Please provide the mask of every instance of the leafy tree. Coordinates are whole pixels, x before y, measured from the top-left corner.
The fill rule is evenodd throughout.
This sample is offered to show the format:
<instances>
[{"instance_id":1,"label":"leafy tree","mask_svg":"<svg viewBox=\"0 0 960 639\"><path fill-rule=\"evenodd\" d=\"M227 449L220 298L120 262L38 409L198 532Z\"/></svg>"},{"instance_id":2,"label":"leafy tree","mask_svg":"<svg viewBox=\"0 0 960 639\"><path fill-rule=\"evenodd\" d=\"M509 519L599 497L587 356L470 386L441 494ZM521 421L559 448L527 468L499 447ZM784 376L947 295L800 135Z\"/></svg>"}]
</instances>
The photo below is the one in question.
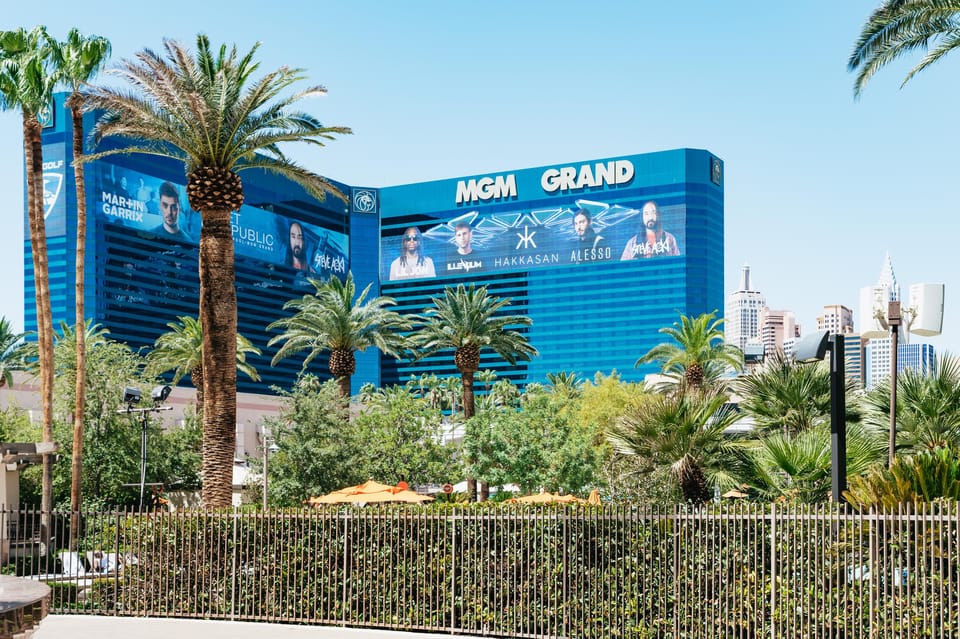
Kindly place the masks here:
<instances>
[{"instance_id":1,"label":"leafy tree","mask_svg":"<svg viewBox=\"0 0 960 639\"><path fill-rule=\"evenodd\" d=\"M8 319L0 316L0 388L6 386L10 388L13 384L13 372L25 369L23 341L24 334L14 332Z\"/></svg>"},{"instance_id":2,"label":"leafy tree","mask_svg":"<svg viewBox=\"0 0 960 639\"><path fill-rule=\"evenodd\" d=\"M461 376L465 420L475 415L474 378L480 364L480 353L483 348L490 348L512 365L519 360L525 361L538 354L536 350L522 333L507 328L511 326L528 326L532 323L528 317L520 315L506 315L511 299L488 296L486 287L478 287L471 285L469 289L460 283L456 289L447 287L442 298L432 298L433 305L425 310L423 316L417 319L422 323L413 337L419 357L425 357L442 350L454 349L454 362Z\"/></svg>"},{"instance_id":3,"label":"leafy tree","mask_svg":"<svg viewBox=\"0 0 960 639\"><path fill-rule=\"evenodd\" d=\"M728 467L739 444L734 438L725 434L725 430L739 418L724 394L707 392L694 394L654 395L642 403L629 406L619 423L612 428L608 436L616 451L626 455L634 455L649 461L651 469L669 467L685 501L700 503L708 500L712 495L709 486L722 487L734 485L734 479L729 475Z\"/></svg>"},{"instance_id":4,"label":"leafy tree","mask_svg":"<svg viewBox=\"0 0 960 639\"><path fill-rule=\"evenodd\" d=\"M912 369L905 370L897 376L897 406L895 418L898 451L911 453L948 446L960 451L960 358L950 353L945 353L938 358L935 366L928 374ZM877 430L885 433L889 430L890 401L889 379L872 388L864 398L865 422Z\"/></svg>"},{"instance_id":5,"label":"leafy tree","mask_svg":"<svg viewBox=\"0 0 960 639\"><path fill-rule=\"evenodd\" d=\"M278 417L265 419L264 426L272 435L278 451L270 454L268 492L269 501L275 505L286 506L299 505L309 497L323 494L363 481L362 466L366 455L380 452L364 450L354 430L350 428L348 410L334 381L322 383L313 375L305 375L298 380L291 391L280 392L286 399Z\"/></svg>"},{"instance_id":6,"label":"leafy tree","mask_svg":"<svg viewBox=\"0 0 960 639\"><path fill-rule=\"evenodd\" d=\"M573 400L565 395L528 387L520 403L520 410L495 406L480 412L467 422L464 443L470 462L469 473L491 485L515 483L526 493L542 488L553 491L580 492L593 483L599 456L593 444L595 433L589 426L583 425L576 420Z\"/></svg>"},{"instance_id":7,"label":"leafy tree","mask_svg":"<svg viewBox=\"0 0 960 639\"><path fill-rule=\"evenodd\" d=\"M312 87L287 97L277 97L305 77L301 70L283 67L254 81L256 45L242 57L235 47L213 49L207 36L200 34L195 55L177 41L164 40L165 57L146 49L112 71L130 86L92 86L86 96L86 107L105 111L92 132L96 141L112 137L135 143L86 156L93 159L116 153L138 153L171 157L185 164L189 204L202 215L199 255L200 301L199 313L203 336L204 410L203 503L209 507L227 507L231 504L236 417L236 355L237 307L231 214L242 206L244 195L239 172L248 169L264 170L291 178L320 200L329 194L345 200L345 196L320 176L291 162L280 149L281 143L303 141L319 146L350 129L323 126L315 117L292 109L303 98L324 93L323 87Z\"/></svg>"},{"instance_id":8,"label":"leafy tree","mask_svg":"<svg viewBox=\"0 0 960 639\"><path fill-rule=\"evenodd\" d=\"M43 164L40 123L37 115L49 107L57 77L50 71L48 37L44 27L39 26L29 31L23 28L0 32L0 108L18 110L22 113L24 152L27 187L27 207L35 282L39 353L42 442L53 443L53 332L49 280L49 271L43 197ZM52 459L50 455L43 456L41 511L49 513L52 507ZM45 515L40 534L48 534L48 521Z\"/></svg>"},{"instance_id":9,"label":"leafy tree","mask_svg":"<svg viewBox=\"0 0 960 639\"><path fill-rule=\"evenodd\" d=\"M428 401L413 395L404 387L392 387L378 391L368 400L360 414L354 419L353 424L363 450L379 452L375 455L367 456L361 463L363 476L385 483L394 484L403 480L412 485L449 482L459 475L460 469L455 459L456 447L440 444L442 429L442 412L437 408L431 407Z\"/></svg>"},{"instance_id":10,"label":"leafy tree","mask_svg":"<svg viewBox=\"0 0 960 639\"><path fill-rule=\"evenodd\" d=\"M960 4L955 0L885 0L870 16L864 25L848 61L849 70L856 73L854 93L858 97L874 74L888 64L919 49L927 51L926 55L906 74L901 87L922 70L938 61L960 45L960 38L957 34L960 27Z\"/></svg>"},{"instance_id":11,"label":"leafy tree","mask_svg":"<svg viewBox=\"0 0 960 639\"><path fill-rule=\"evenodd\" d=\"M829 423L831 404L829 367L825 361L812 364L799 363L779 352L766 359L762 366L733 382L733 388L740 398L739 405L740 409L753 417L757 433L767 434L779 431L786 436L795 435L820 425ZM847 407L847 423L861 419L858 404L854 401L856 390L854 384L848 380L846 385Z\"/></svg>"},{"instance_id":12,"label":"leafy tree","mask_svg":"<svg viewBox=\"0 0 960 639\"><path fill-rule=\"evenodd\" d=\"M66 106L72 113L73 155L76 160L82 157L84 151L83 98L80 87L92 79L109 58L111 47L107 39L97 36L84 36L75 28L70 30L65 42L49 41L54 72L59 81L70 86L71 92L66 101ZM73 165L76 194L76 216L77 226L75 271L76 327L84 326L86 322L84 303L85 294L86 198L83 162L75 161ZM85 407L85 376L77 375L76 384L74 415L72 484L71 491L71 512L79 512L81 505L81 485L83 430ZM76 356L79 368L84 369L85 350L84 331L76 332Z\"/></svg>"},{"instance_id":13,"label":"leafy tree","mask_svg":"<svg viewBox=\"0 0 960 639\"><path fill-rule=\"evenodd\" d=\"M148 367L152 374L160 375L173 370L172 384L177 384L184 376L189 375L191 383L197 391L196 400L197 413L202 414L204 401L203 394L203 365L202 348L203 344L202 325L196 317L180 316L177 322L171 322L166 325L172 330L158 337L152 350L147 357ZM245 360L248 354L260 355L261 351L241 334L236 333L236 368L254 381L259 381L260 377L255 368Z\"/></svg>"},{"instance_id":14,"label":"leafy tree","mask_svg":"<svg viewBox=\"0 0 960 639\"><path fill-rule=\"evenodd\" d=\"M740 370L743 364L743 353L734 346L725 343L722 328L723 319L715 319L715 312L692 318L681 314L679 322L675 322L672 327L661 328L659 332L669 336L674 341L659 344L637 360L635 366L658 361L661 365L663 374L673 379L681 390L688 388L699 391L716 383L727 369Z\"/></svg>"},{"instance_id":15,"label":"leafy tree","mask_svg":"<svg viewBox=\"0 0 960 639\"><path fill-rule=\"evenodd\" d=\"M413 326L408 319L389 309L395 302L391 297L381 296L366 300L372 285L367 286L358 296L352 272L348 274L345 282L333 277L326 281L310 280L316 292L284 303L284 310L295 310L294 314L271 323L266 329L284 331L267 342L269 347L282 342L272 361L273 365L287 356L307 351L303 366L304 370L314 358L326 351L330 351L328 368L338 383L342 397L350 396L350 380L356 369L355 352L375 347L385 354L398 358L407 345L403 333Z\"/></svg>"}]
</instances>

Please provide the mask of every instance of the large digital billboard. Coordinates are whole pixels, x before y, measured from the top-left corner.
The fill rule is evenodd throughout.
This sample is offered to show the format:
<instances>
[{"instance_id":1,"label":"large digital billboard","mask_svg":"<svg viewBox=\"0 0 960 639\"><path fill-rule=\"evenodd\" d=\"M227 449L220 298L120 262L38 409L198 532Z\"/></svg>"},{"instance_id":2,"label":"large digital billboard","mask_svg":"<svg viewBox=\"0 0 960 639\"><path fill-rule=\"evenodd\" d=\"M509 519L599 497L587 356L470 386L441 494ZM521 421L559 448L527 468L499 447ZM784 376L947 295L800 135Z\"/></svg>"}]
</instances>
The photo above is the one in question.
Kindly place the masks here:
<instances>
[{"instance_id":1,"label":"large digital billboard","mask_svg":"<svg viewBox=\"0 0 960 639\"><path fill-rule=\"evenodd\" d=\"M567 205L539 208L523 208L520 204L517 210L489 213L473 210L433 223L385 230L381 240L381 274L384 281L460 276L471 273L524 270L563 265L682 256L685 246L685 205L663 205L652 199L612 203L588 199L578 199Z\"/></svg>"},{"instance_id":2,"label":"large digital billboard","mask_svg":"<svg viewBox=\"0 0 960 639\"><path fill-rule=\"evenodd\" d=\"M151 234L170 242L196 246L200 240L201 215L189 207L184 185L164 180L109 164L100 163L96 175L94 203L97 213L109 223L126 227L134 232ZM232 228L236 254L322 278L334 275L345 277L349 268L349 242L344 234L250 206L245 205L232 214Z\"/></svg>"}]
</instances>

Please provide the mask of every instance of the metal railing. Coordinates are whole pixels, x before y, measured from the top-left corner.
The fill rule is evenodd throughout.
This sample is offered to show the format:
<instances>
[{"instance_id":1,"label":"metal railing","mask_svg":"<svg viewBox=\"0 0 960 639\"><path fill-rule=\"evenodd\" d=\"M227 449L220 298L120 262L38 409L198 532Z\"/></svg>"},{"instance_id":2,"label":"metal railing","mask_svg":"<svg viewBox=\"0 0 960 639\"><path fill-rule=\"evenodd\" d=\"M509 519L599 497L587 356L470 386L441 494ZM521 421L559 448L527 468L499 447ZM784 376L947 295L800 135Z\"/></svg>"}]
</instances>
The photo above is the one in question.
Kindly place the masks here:
<instances>
[{"instance_id":1,"label":"metal railing","mask_svg":"<svg viewBox=\"0 0 960 639\"><path fill-rule=\"evenodd\" d=\"M85 513L72 541L69 515L53 514L46 554L10 559L17 572L38 574L53 588L51 612L190 617L393 628L509 637L818 638L960 637L960 513L956 504L930 504L884 513L859 513L826 506L726 504L720 507L659 509L626 505L564 508L359 508L261 513L188 511L172 513ZM21 517L23 513L5 512L0 517Z\"/></svg>"}]
</instances>

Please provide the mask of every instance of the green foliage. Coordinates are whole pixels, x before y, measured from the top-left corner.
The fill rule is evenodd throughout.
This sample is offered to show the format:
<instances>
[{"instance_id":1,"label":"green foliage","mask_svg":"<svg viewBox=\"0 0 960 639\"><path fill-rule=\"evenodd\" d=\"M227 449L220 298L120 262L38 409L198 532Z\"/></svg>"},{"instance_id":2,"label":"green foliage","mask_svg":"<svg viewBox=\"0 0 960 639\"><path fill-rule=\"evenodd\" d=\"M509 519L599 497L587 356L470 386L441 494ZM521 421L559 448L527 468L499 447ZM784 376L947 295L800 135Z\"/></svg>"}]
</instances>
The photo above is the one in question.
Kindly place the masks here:
<instances>
[{"instance_id":1,"label":"green foliage","mask_svg":"<svg viewBox=\"0 0 960 639\"><path fill-rule=\"evenodd\" d=\"M653 362L659 363L663 374L671 378L681 390L687 387L698 389L715 385L727 369L740 370L743 364L743 354L739 349L724 342L723 319L715 319L715 312L691 318L681 313L679 322L674 322L672 327L661 328L659 332L670 337L673 341L659 344L637 360L635 366Z\"/></svg>"},{"instance_id":2,"label":"green foliage","mask_svg":"<svg viewBox=\"0 0 960 639\"><path fill-rule=\"evenodd\" d=\"M896 422L897 434L897 451L907 454L944 447L960 448L960 358L949 353L945 353L938 357L935 367L927 374L910 368L898 374ZM864 399L865 421L879 432L888 433L889 425L890 388L888 379L869 390Z\"/></svg>"},{"instance_id":3,"label":"green foliage","mask_svg":"<svg viewBox=\"0 0 960 639\"><path fill-rule=\"evenodd\" d=\"M173 370L172 384L176 384L184 377L192 374L199 369L202 373L202 347L203 337L201 324L198 318L187 316L179 316L178 321L166 324L171 330L159 336L155 342L154 347L147 357L148 369L152 375L160 375ZM260 377L255 368L245 360L248 354L261 354L260 349L256 348L249 339L238 333L236 337L236 348L237 370L245 374L253 381L259 381Z\"/></svg>"},{"instance_id":4,"label":"green foliage","mask_svg":"<svg viewBox=\"0 0 960 639\"><path fill-rule=\"evenodd\" d=\"M960 20L960 4L954 0L884 0L870 16L864 25L848 61L848 69L857 74L854 86L854 94L858 97L874 74L885 66L919 49L928 52L907 74L900 86L905 85L913 76L941 59L960 45L960 40L957 36L957 25Z\"/></svg>"},{"instance_id":5,"label":"green foliage","mask_svg":"<svg viewBox=\"0 0 960 639\"><path fill-rule=\"evenodd\" d=\"M762 435L779 432L787 436L796 435L812 428L829 423L831 402L830 391L830 373L827 361L814 364L799 363L778 351L772 357L768 357L761 366L747 375L737 378L733 383L734 390L741 398L739 407L753 418L756 431ZM860 415L856 401L855 385L848 380L846 389L847 403L847 422L859 421Z\"/></svg>"},{"instance_id":6,"label":"green foliage","mask_svg":"<svg viewBox=\"0 0 960 639\"><path fill-rule=\"evenodd\" d=\"M828 424L823 424L794 434L772 433L763 436L755 447L739 452L742 462L733 464L734 472L741 482L765 499L811 503L825 501L831 490L831 436ZM885 457L885 443L872 432L855 423L848 423L846 441L847 471L848 477L856 477Z\"/></svg>"},{"instance_id":7,"label":"green foliage","mask_svg":"<svg viewBox=\"0 0 960 639\"><path fill-rule=\"evenodd\" d=\"M310 279L316 293L286 302L283 309L296 311L291 317L282 318L270 324L266 329L284 331L270 340L268 346L283 343L272 359L273 364L291 355L303 352L307 353L303 363L304 370L316 356L325 351L341 350L361 352L373 346L385 354L399 356L407 344L401 333L411 328L410 321L388 308L396 304L392 297L380 296L367 300L371 284L357 295L353 274L349 272L345 282L333 277L325 281Z\"/></svg>"},{"instance_id":8,"label":"green foliage","mask_svg":"<svg viewBox=\"0 0 960 639\"><path fill-rule=\"evenodd\" d=\"M861 508L896 509L898 505L915 504L942 499L960 501L960 458L955 448L945 447L920 452L916 455L897 457L889 470L879 463L870 468L865 475L851 477L845 497L853 504Z\"/></svg>"},{"instance_id":9,"label":"green foliage","mask_svg":"<svg viewBox=\"0 0 960 639\"><path fill-rule=\"evenodd\" d=\"M392 486L402 480L412 486L429 483L455 482L461 471L456 461L457 448L450 444L442 445L439 440L443 429L442 414L438 408L432 408L426 400L414 396L404 387L390 387L372 395L352 423L362 450L378 452L361 459L362 475Z\"/></svg>"},{"instance_id":10,"label":"green foliage","mask_svg":"<svg viewBox=\"0 0 960 639\"><path fill-rule=\"evenodd\" d=\"M13 372L25 369L23 342L24 333L14 333L8 318L2 317L0 321L0 388L5 386L9 388L13 385Z\"/></svg>"},{"instance_id":11,"label":"green foliage","mask_svg":"<svg viewBox=\"0 0 960 639\"><path fill-rule=\"evenodd\" d=\"M722 394L697 394L653 395L643 402L629 406L620 422L611 429L608 436L616 451L622 454L639 456L650 464L649 468L669 467L683 494L684 501L703 502L713 496L707 486L728 487L735 483L728 471L740 443L723 432L738 418L738 414L727 403L727 397Z\"/></svg>"},{"instance_id":12,"label":"green foliage","mask_svg":"<svg viewBox=\"0 0 960 639\"><path fill-rule=\"evenodd\" d=\"M414 336L418 357L422 358L442 350L455 349L471 345L491 349L511 364L515 364L518 360L525 361L538 354L522 332L507 329L513 326L522 327L531 325L531 319L524 315L507 315L511 300L488 295L486 287L466 286L460 284L456 288L446 287L443 297L432 298L432 306L426 309L419 319L420 326Z\"/></svg>"},{"instance_id":13,"label":"green foliage","mask_svg":"<svg viewBox=\"0 0 960 639\"><path fill-rule=\"evenodd\" d=\"M278 417L264 420L264 428L270 433L279 451L270 454L269 467L268 497L271 504L281 506L299 505L309 497L320 495L363 481L362 466L365 455L379 453L363 449L355 430L350 427L347 408L344 404L335 381L321 383L313 375L305 375L298 379L292 391L282 391L285 401Z\"/></svg>"},{"instance_id":14,"label":"green foliage","mask_svg":"<svg viewBox=\"0 0 960 639\"><path fill-rule=\"evenodd\" d=\"M464 443L464 448L470 461L468 473L492 485L516 483L525 494L543 488L551 491L580 492L593 484L598 463L598 452L593 443L597 436L591 425L582 425L575 417L575 402L569 395L552 393L528 387L520 402L519 410L509 407L492 407L481 411L467 422Z\"/></svg>"}]
</instances>

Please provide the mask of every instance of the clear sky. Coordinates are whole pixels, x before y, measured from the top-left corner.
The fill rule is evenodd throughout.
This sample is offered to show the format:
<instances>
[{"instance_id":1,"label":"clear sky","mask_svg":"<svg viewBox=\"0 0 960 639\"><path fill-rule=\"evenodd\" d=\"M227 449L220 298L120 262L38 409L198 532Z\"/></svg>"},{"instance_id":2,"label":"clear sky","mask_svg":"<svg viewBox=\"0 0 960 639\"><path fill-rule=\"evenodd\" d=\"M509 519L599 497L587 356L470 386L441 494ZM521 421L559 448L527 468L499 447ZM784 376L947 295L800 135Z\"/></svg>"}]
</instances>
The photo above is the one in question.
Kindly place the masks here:
<instances>
[{"instance_id":1,"label":"clear sky","mask_svg":"<svg viewBox=\"0 0 960 639\"><path fill-rule=\"evenodd\" d=\"M326 85L329 95L304 105L327 124L351 126L355 133L320 150L290 148L291 154L319 173L355 185L382 186L684 147L706 148L726 161L725 295L737 287L741 265L750 263L754 283L773 309L793 309L807 332L825 304L841 303L857 310L859 288L876 282L887 250L904 292L914 282L944 282L947 288L944 336L928 340L939 348L960 352L960 258L957 222L960 154L955 153L960 54L952 56L898 88L909 63L896 64L877 75L857 102L845 64L860 28L879 0L734 1L638 0L620 2L514 1L263 1L71 2L7 3L0 24L5 29L42 24L61 39L71 27L110 38L116 61L144 48L159 49L164 36L192 43L198 31L245 49L258 40L263 70L285 65L306 68L311 82ZM0 113L0 189L4 210L0 243L0 313L23 327L23 236L22 139L19 115Z\"/></svg>"}]
</instances>

